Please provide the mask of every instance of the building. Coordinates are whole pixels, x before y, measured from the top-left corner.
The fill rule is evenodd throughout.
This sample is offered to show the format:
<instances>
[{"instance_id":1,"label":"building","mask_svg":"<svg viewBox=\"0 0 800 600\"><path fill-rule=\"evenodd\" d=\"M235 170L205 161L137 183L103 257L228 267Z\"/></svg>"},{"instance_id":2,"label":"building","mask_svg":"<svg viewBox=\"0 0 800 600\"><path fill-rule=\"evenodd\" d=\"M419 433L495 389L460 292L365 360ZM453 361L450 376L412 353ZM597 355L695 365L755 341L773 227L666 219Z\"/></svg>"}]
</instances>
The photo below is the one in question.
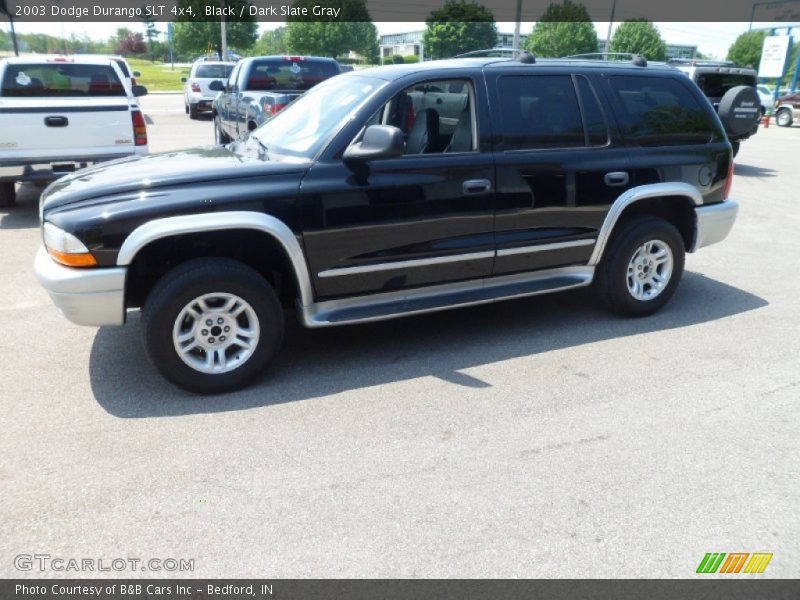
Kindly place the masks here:
<instances>
[{"instance_id":1,"label":"building","mask_svg":"<svg viewBox=\"0 0 800 600\"><path fill-rule=\"evenodd\" d=\"M424 54L424 46L422 40L424 32L420 30L402 33L387 34L379 36L380 54L381 59L395 55L410 56L416 56L427 60ZM498 32L496 47L513 47L514 33L502 33ZM528 34L520 34L520 46L523 46L528 37Z\"/></svg>"}]
</instances>

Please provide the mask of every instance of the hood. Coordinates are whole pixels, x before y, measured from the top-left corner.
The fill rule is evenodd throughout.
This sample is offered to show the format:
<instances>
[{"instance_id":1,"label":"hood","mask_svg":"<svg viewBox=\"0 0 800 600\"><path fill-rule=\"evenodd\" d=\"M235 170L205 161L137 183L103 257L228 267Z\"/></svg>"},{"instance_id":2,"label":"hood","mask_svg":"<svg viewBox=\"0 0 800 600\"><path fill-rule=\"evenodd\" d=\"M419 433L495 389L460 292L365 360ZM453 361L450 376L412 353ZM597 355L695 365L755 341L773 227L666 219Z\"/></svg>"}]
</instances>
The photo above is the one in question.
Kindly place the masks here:
<instances>
[{"instance_id":1,"label":"hood","mask_svg":"<svg viewBox=\"0 0 800 600\"><path fill-rule=\"evenodd\" d=\"M246 142L236 142L227 146L213 146L124 158L103 163L68 175L52 183L41 196L41 209L46 210L85 200L111 195L116 195L168 186L246 177L261 177L272 174L285 174L305 171L310 165L305 162L301 163L267 160L265 153L259 151Z\"/></svg>"}]
</instances>

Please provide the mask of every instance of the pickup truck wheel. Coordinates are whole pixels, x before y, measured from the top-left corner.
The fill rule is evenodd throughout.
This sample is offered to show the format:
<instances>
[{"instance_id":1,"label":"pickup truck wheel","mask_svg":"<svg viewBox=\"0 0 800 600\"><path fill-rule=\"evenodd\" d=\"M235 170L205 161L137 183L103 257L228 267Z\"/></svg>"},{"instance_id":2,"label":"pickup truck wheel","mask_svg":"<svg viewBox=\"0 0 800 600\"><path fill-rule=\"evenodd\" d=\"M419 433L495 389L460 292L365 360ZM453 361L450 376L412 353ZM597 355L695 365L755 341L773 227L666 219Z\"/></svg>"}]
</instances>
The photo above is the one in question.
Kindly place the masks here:
<instances>
[{"instance_id":1,"label":"pickup truck wheel","mask_svg":"<svg viewBox=\"0 0 800 600\"><path fill-rule=\"evenodd\" d=\"M605 302L611 310L625 316L641 317L654 313L666 303L675 291L682 275L684 266L685 250L682 236L672 224L660 218L639 215L620 224L597 270L597 286Z\"/></svg>"},{"instance_id":2,"label":"pickup truck wheel","mask_svg":"<svg viewBox=\"0 0 800 600\"><path fill-rule=\"evenodd\" d=\"M793 121L793 116L791 110L786 108L782 108L776 112L776 125L783 127L788 127L792 125Z\"/></svg>"},{"instance_id":3,"label":"pickup truck wheel","mask_svg":"<svg viewBox=\"0 0 800 600\"><path fill-rule=\"evenodd\" d=\"M222 145L230 143L231 139L227 135L222 132L218 117L214 121L214 125L215 145Z\"/></svg>"},{"instance_id":4,"label":"pickup truck wheel","mask_svg":"<svg viewBox=\"0 0 800 600\"><path fill-rule=\"evenodd\" d=\"M16 201L15 182L0 182L0 207L4 208L11 207L15 204Z\"/></svg>"},{"instance_id":5,"label":"pickup truck wheel","mask_svg":"<svg viewBox=\"0 0 800 600\"><path fill-rule=\"evenodd\" d=\"M189 113L190 119L194 120L198 119L198 108L196 104L191 104L189 107Z\"/></svg>"},{"instance_id":6,"label":"pickup truck wheel","mask_svg":"<svg viewBox=\"0 0 800 600\"><path fill-rule=\"evenodd\" d=\"M283 313L276 295L269 283L256 271L238 261L218 258L204 258L190 261L175 268L161 278L146 300L143 313L143 336L148 355L155 367L169 380L181 388L197 393L221 393L239 388L261 373L276 353L282 340L284 327Z\"/></svg>"}]
</instances>

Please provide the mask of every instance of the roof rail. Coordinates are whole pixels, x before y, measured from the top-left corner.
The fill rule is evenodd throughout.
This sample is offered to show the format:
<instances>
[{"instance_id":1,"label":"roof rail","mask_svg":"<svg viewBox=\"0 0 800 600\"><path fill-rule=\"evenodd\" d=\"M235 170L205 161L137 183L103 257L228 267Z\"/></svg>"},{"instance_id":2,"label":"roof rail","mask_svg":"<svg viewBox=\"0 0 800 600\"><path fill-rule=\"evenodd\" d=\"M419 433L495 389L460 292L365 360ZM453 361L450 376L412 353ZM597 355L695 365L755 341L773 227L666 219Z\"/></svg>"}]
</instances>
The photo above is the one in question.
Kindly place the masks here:
<instances>
[{"instance_id":1,"label":"roof rail","mask_svg":"<svg viewBox=\"0 0 800 600\"><path fill-rule=\"evenodd\" d=\"M618 61L629 60L636 66L647 67L647 60L642 56L636 53L618 52L600 52L598 53L587 53L572 55L565 57L567 59L592 60L598 60L609 61L614 60Z\"/></svg>"},{"instance_id":2,"label":"roof rail","mask_svg":"<svg viewBox=\"0 0 800 600\"><path fill-rule=\"evenodd\" d=\"M510 47L495 47L492 48L476 50L456 55L452 58L484 57L492 57L491 54L495 53L504 55L501 57L516 57L522 50L515 50Z\"/></svg>"},{"instance_id":3,"label":"roof rail","mask_svg":"<svg viewBox=\"0 0 800 600\"><path fill-rule=\"evenodd\" d=\"M676 65L674 64L693 66L716 66L737 67L736 63L729 61L719 61L690 58L672 58L667 61L667 64Z\"/></svg>"}]
</instances>

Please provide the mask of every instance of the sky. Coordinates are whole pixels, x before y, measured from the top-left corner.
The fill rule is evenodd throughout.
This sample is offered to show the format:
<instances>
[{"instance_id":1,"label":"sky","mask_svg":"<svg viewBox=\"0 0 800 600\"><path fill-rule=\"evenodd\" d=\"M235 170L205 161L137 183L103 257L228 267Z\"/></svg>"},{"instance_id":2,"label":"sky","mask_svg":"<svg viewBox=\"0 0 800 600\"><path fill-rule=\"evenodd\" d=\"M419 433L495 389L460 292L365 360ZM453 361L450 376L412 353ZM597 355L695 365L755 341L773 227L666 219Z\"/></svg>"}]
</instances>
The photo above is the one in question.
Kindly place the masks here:
<instances>
[{"instance_id":1,"label":"sky","mask_svg":"<svg viewBox=\"0 0 800 600\"><path fill-rule=\"evenodd\" d=\"M727 23L673 22L661 23L657 22L656 25L667 43L697 45L700 52L718 59L724 59L730 46L738 35L749 29L749 23L726 22ZM72 34L86 34L95 39L105 39L119 27L127 27L135 30L137 24L127 23L93 23L89 22L71 23L51 22L53 23L14 23L18 33L43 33L51 35L67 37ZM375 22L380 34L396 33L424 29L424 22ZM606 39L608 23L599 22L595 24L600 39ZM498 27L501 32L514 32L514 23L498 23ZM521 23L521 31L524 35L532 30L534 22ZM259 23L262 30L274 29L283 23ZM0 22L0 28L8 29L8 22ZM769 26L767 23L755 23L754 27ZM800 35L799 27L794 35Z\"/></svg>"}]
</instances>

